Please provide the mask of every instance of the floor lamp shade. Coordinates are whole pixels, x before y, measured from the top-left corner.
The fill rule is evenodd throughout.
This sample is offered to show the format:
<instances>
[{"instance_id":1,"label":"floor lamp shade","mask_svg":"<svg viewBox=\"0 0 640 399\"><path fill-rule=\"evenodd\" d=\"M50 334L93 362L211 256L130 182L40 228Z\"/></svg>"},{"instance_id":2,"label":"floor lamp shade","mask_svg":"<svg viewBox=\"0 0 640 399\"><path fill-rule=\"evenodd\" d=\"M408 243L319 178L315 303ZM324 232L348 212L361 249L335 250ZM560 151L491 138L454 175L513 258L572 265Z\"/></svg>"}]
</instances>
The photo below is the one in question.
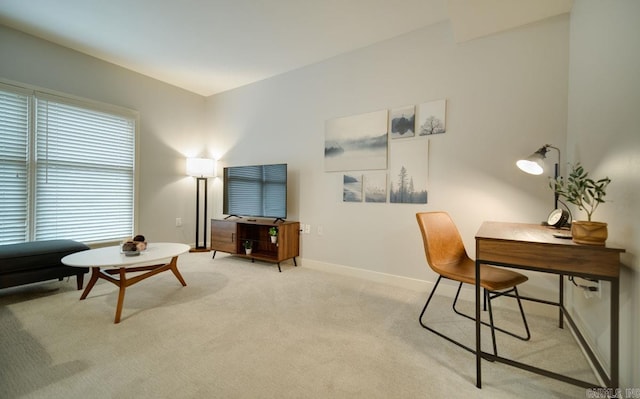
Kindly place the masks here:
<instances>
[{"instance_id":1,"label":"floor lamp shade","mask_svg":"<svg viewBox=\"0 0 640 399\"><path fill-rule=\"evenodd\" d=\"M215 160L206 158L187 158L186 167L187 175L197 177L215 177Z\"/></svg>"},{"instance_id":2,"label":"floor lamp shade","mask_svg":"<svg viewBox=\"0 0 640 399\"><path fill-rule=\"evenodd\" d=\"M188 175L196 177L196 224L195 247L195 251L207 251L207 231L206 227L207 215L207 181L209 177L215 177L215 160L204 158L187 158L186 169Z\"/></svg>"}]
</instances>

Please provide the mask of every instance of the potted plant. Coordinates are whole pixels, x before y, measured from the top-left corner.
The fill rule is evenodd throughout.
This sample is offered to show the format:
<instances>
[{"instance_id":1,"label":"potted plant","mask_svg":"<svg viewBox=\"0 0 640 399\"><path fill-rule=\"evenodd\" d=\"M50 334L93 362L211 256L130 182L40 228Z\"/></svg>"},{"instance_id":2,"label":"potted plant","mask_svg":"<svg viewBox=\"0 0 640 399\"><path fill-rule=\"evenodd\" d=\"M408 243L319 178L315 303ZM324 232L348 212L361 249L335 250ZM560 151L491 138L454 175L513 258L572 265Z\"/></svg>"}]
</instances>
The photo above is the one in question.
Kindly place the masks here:
<instances>
[{"instance_id":1,"label":"potted plant","mask_svg":"<svg viewBox=\"0 0 640 399\"><path fill-rule=\"evenodd\" d=\"M244 240L243 247L245 248L245 252L247 255L251 254L252 250L252 243L250 240L246 240L245 242Z\"/></svg>"},{"instance_id":2,"label":"potted plant","mask_svg":"<svg viewBox=\"0 0 640 399\"><path fill-rule=\"evenodd\" d=\"M607 224L602 222L592 221L592 216L600 204L605 202L606 189L611 180L607 177L597 180L591 179L580 163L576 163L572 168L570 174L566 180L559 177L550 181L550 186L558 196L566 198L567 201L575 205L587 214L587 221L572 221L571 227L572 237L573 241L581 244L604 245L608 235Z\"/></svg>"},{"instance_id":3,"label":"potted plant","mask_svg":"<svg viewBox=\"0 0 640 399\"><path fill-rule=\"evenodd\" d=\"M277 227L273 226L271 227L270 227L268 231L269 235L270 235L271 243L275 244L277 241L278 230Z\"/></svg>"}]
</instances>

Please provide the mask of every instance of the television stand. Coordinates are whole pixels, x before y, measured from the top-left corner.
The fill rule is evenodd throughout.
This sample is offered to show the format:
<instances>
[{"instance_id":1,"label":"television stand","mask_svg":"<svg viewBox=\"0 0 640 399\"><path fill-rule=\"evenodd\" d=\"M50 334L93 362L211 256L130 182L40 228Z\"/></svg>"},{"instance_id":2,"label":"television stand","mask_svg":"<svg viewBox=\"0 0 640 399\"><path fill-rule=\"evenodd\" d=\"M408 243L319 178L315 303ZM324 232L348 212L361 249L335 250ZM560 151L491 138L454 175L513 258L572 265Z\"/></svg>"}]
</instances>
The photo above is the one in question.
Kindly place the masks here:
<instances>
[{"instance_id":1,"label":"television stand","mask_svg":"<svg viewBox=\"0 0 640 399\"><path fill-rule=\"evenodd\" d=\"M249 258L253 261L259 260L278 264L278 271L281 272L280 263L292 258L294 266L298 266L295 258L299 255L299 247L300 223L295 221L283 221L279 222L261 219L241 220L230 220L226 219L211 219L211 248L214 252L212 259L214 259L218 250L233 255ZM269 232L270 227L275 227L278 231L275 242L272 242ZM245 242L251 247L251 253L245 252Z\"/></svg>"}]
</instances>

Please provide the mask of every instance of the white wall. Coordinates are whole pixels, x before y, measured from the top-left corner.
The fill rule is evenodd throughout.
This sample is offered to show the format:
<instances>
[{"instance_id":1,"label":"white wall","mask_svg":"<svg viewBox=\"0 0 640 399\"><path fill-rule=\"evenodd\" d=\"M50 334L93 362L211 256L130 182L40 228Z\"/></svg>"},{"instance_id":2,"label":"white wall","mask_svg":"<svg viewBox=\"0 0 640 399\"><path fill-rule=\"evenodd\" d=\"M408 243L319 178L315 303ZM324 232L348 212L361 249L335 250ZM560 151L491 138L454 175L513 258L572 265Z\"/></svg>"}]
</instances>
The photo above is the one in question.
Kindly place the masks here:
<instances>
[{"instance_id":1,"label":"white wall","mask_svg":"<svg viewBox=\"0 0 640 399\"><path fill-rule=\"evenodd\" d=\"M624 386L640 386L638 320L638 208L639 145L634 115L640 104L638 97L637 2L619 0L614 7L609 3L577 1L571 19L563 16L456 45L449 25L442 23L320 63L207 99L0 25L0 77L138 110L141 118L140 195L139 231L155 241L194 242L194 181L184 176L184 156L197 154L221 156L221 165L276 162L289 162L291 180L289 218L313 225L312 234L302 236L302 262L322 266L338 265L428 281L435 279L426 266L414 214L418 211L444 209L451 213L463 234L468 252L474 256L474 233L483 220L537 222L545 218L553 202L545 177L528 177L514 167L514 161L547 143L561 147L564 160L580 160L597 175L606 174L613 179L608 198L614 201L598 210L599 217L610 223L610 244L627 248L621 296L621 381ZM440 99L448 99L447 133L430 138L429 204L423 206L388 204L342 204L340 174L323 172L324 121L328 119ZM597 327L609 316L605 300L579 315L598 343L606 333ZM525 290L552 298L556 290L556 280L534 275ZM221 210L221 181L212 180L212 209L219 217ZM176 216L186 223L181 229L174 226ZM317 227L322 225L324 234L317 234ZM569 42L571 46L571 64L569 68Z\"/></svg>"},{"instance_id":2,"label":"white wall","mask_svg":"<svg viewBox=\"0 0 640 399\"><path fill-rule=\"evenodd\" d=\"M640 317L638 313L640 282L640 208L640 135L638 121L640 106L640 2L632 0L611 2L577 0L571 14L567 160L580 163L596 178L608 176L612 179L606 198L609 202L600 206L594 216L595 220L607 222L609 231L607 245L627 249L622 258L620 307L621 383L623 387L640 387L640 347L637 340L640 335ZM608 318L610 305L608 286L601 299L594 298L587 300L579 293L573 296L575 313L604 357L608 359L609 327Z\"/></svg>"},{"instance_id":3,"label":"white wall","mask_svg":"<svg viewBox=\"0 0 640 399\"><path fill-rule=\"evenodd\" d=\"M195 239L195 183L192 178L185 176L185 155L195 155L204 150L203 139L206 133L203 128L205 99L200 96L102 61L0 25L0 78L132 109L139 111L140 118L139 143L139 205L137 233L143 234L151 241L174 241L192 243ZM184 223L182 228L175 228L175 217L183 217Z\"/></svg>"},{"instance_id":4,"label":"white wall","mask_svg":"<svg viewBox=\"0 0 640 399\"><path fill-rule=\"evenodd\" d=\"M295 71L209 98L207 104L208 127L212 134L212 146L221 151L221 165L236 165L275 162L289 162L291 184L289 218L312 225L311 234L301 235L303 262L341 265L416 279L434 281L434 275L427 267L415 215L419 211L443 209L450 212L461 230L468 252L474 256L474 234L483 220L541 222L552 209L553 196L544 177L532 177L516 169L515 160L531 154L546 142L564 148L566 125L568 72L568 14L507 32L455 45L450 24L442 23ZM429 155L429 201L428 205L342 203L341 173L324 173L324 124L327 119L431 101L447 98L447 133L430 137ZM538 287L551 299L557 290L556 279L535 278L527 289ZM220 185L218 181L214 213L221 214ZM323 235L318 234L317 227L322 227Z\"/></svg>"}]
</instances>

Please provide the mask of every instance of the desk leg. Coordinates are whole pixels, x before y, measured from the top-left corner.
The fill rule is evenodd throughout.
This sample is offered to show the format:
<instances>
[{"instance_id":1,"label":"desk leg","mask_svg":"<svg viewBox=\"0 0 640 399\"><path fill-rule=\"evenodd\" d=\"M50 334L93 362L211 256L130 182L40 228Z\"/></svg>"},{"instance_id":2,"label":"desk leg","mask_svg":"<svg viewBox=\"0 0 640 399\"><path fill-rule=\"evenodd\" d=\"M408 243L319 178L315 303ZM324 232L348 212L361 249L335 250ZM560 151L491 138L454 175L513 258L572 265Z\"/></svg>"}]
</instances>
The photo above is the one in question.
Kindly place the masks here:
<instances>
[{"instance_id":1,"label":"desk leg","mask_svg":"<svg viewBox=\"0 0 640 399\"><path fill-rule=\"evenodd\" d=\"M560 273L559 278L559 328L563 329L564 321L564 312L563 314L564 306L564 275Z\"/></svg>"},{"instance_id":2,"label":"desk leg","mask_svg":"<svg viewBox=\"0 0 640 399\"><path fill-rule=\"evenodd\" d=\"M611 326L610 330L611 332L610 341L611 349L610 347L611 359L611 388L615 389L619 387L619 277L611 280L611 296L610 300L611 304Z\"/></svg>"},{"instance_id":3,"label":"desk leg","mask_svg":"<svg viewBox=\"0 0 640 399\"><path fill-rule=\"evenodd\" d=\"M476 384L477 388L482 388L481 377L481 321L480 298L480 264L476 259L475 276L475 301L476 343L476 367L477 371Z\"/></svg>"}]
</instances>

